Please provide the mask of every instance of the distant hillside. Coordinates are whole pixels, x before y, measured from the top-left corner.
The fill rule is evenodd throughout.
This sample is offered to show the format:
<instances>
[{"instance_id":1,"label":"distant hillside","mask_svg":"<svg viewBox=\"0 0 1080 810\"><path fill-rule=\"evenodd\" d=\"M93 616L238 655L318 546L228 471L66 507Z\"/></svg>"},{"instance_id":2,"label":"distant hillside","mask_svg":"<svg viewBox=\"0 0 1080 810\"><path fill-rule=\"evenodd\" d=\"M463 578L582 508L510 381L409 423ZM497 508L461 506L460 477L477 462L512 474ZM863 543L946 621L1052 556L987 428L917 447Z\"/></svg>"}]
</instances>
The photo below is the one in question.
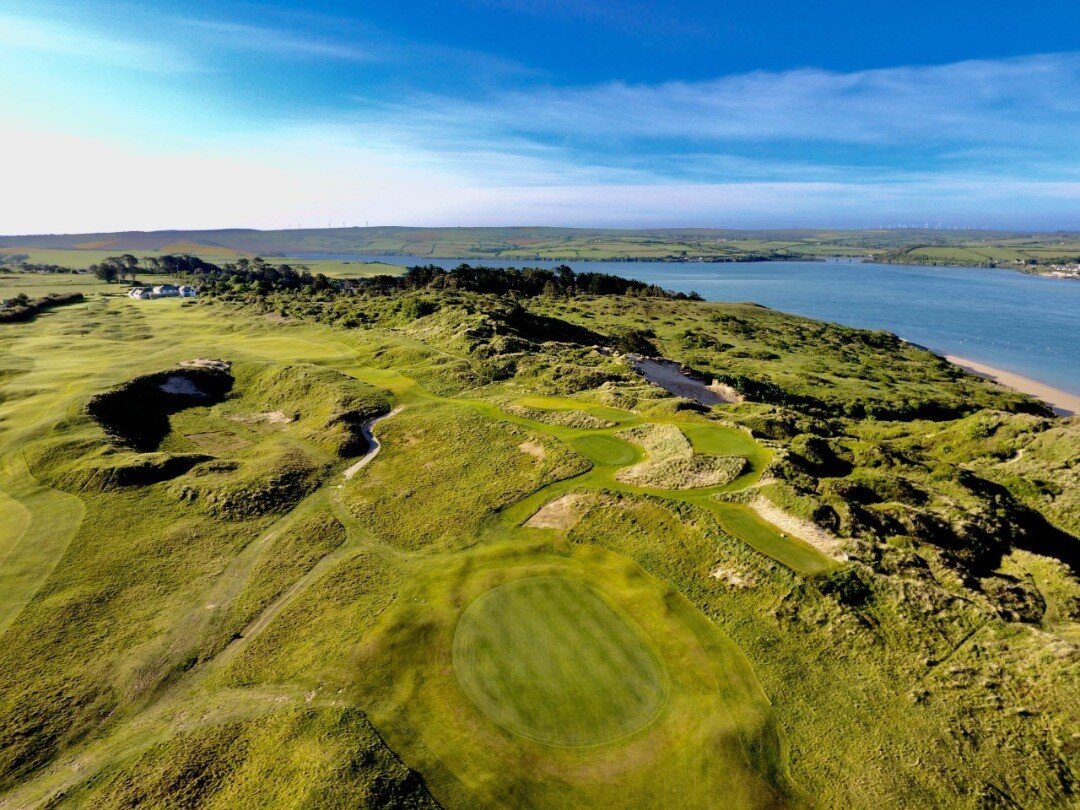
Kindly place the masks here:
<instances>
[{"instance_id":1,"label":"distant hillside","mask_svg":"<svg viewBox=\"0 0 1080 810\"><path fill-rule=\"evenodd\" d=\"M286 256L326 254L415 256L420 259L470 259L547 260L736 261L810 259L839 256L901 262L1023 267L1080 261L1080 234L1050 234L922 229L841 230L804 229L744 230L687 228L629 230L535 227L427 228L387 227L268 230L240 229L0 236L0 251L35 249L218 254L238 253Z\"/></svg>"}]
</instances>

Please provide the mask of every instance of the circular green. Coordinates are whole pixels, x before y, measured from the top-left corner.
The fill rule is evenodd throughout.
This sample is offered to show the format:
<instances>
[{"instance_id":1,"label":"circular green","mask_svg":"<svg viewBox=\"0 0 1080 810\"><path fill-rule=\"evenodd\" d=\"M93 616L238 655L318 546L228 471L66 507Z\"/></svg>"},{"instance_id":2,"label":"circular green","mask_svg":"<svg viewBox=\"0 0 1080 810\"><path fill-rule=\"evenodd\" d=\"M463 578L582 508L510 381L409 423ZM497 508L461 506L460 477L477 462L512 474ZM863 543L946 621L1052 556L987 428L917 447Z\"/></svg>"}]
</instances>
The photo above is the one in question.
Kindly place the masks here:
<instances>
[{"instance_id":1,"label":"circular green","mask_svg":"<svg viewBox=\"0 0 1080 810\"><path fill-rule=\"evenodd\" d=\"M519 579L488 591L471 603L458 620L453 643L453 663L456 679L462 690L484 713L504 729L537 742L563 746L595 745L623 737L647 725L658 713L667 695L667 679L661 664L640 631L588 585L575 579L549 575Z\"/></svg>"}]
</instances>

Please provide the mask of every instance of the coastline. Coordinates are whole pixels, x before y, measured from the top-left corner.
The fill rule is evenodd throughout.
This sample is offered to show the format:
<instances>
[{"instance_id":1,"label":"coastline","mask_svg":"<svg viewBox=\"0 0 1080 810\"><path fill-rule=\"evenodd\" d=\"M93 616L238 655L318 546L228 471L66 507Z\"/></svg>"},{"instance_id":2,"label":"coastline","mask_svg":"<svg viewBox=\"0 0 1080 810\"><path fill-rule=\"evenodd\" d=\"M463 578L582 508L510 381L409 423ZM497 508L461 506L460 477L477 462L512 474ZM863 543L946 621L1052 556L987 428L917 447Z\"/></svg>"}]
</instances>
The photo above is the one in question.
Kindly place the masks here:
<instances>
[{"instance_id":1,"label":"coastline","mask_svg":"<svg viewBox=\"0 0 1080 810\"><path fill-rule=\"evenodd\" d=\"M971 373L1002 385L1030 395L1045 402L1056 413L1061 416L1071 416L1080 413L1080 395L1069 393L1024 376L1003 370L969 359L953 355L945 355L945 359Z\"/></svg>"}]
</instances>

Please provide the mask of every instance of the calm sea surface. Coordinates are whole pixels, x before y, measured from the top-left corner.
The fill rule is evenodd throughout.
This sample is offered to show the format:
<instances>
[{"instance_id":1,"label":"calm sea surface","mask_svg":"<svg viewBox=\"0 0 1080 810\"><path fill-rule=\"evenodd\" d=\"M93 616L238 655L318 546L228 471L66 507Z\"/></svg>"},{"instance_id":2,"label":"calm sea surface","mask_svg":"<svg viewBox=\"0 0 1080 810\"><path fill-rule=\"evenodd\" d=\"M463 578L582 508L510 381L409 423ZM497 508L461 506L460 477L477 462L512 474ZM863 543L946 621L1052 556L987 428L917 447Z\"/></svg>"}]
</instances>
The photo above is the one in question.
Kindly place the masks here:
<instances>
[{"instance_id":1,"label":"calm sea surface","mask_svg":"<svg viewBox=\"0 0 1080 810\"><path fill-rule=\"evenodd\" d=\"M943 354L955 354L1036 379L1071 393L1080 394L1080 282L1026 275L1007 270L886 265L841 261L829 262L687 263L605 262L565 262L579 271L607 272L683 292L696 291L711 301L751 301L789 312L863 328L884 329ZM410 265L428 261L414 257L381 256L319 256ZM553 267L564 262L524 261L520 262L472 260L477 265ZM453 260L431 260L436 264L449 267L460 263Z\"/></svg>"}]
</instances>

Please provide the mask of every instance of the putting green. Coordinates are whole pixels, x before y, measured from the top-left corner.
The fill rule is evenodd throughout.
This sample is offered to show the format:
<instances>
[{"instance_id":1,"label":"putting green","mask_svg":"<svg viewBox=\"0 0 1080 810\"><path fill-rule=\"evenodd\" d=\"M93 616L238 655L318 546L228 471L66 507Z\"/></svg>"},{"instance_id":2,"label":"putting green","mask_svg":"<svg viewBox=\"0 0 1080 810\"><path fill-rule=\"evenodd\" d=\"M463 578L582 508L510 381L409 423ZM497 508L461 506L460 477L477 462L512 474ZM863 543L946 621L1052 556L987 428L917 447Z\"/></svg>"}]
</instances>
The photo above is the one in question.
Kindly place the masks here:
<instances>
[{"instance_id":1,"label":"putting green","mask_svg":"<svg viewBox=\"0 0 1080 810\"><path fill-rule=\"evenodd\" d=\"M534 576L511 582L484 593L464 611L456 628L453 649L453 667L460 687L484 713L505 729L538 742L567 746L591 745L615 740L646 725L656 714L666 697L667 679L655 654L642 634L591 587L577 580L558 576Z\"/></svg>"},{"instance_id":2,"label":"putting green","mask_svg":"<svg viewBox=\"0 0 1080 810\"><path fill-rule=\"evenodd\" d=\"M739 647L687 600L647 574L630 560L595 546L574 545L568 553L541 543L485 543L463 554L446 555L404 587L357 654L358 686L369 718L402 761L422 773L429 789L444 807L717 807L776 808L789 797L783 747L768 701Z\"/></svg>"},{"instance_id":3,"label":"putting green","mask_svg":"<svg viewBox=\"0 0 1080 810\"><path fill-rule=\"evenodd\" d=\"M621 466L629 464L639 459L640 453L630 444L620 439L601 434L581 436L572 440L571 445L573 449L595 463L604 465Z\"/></svg>"}]
</instances>

